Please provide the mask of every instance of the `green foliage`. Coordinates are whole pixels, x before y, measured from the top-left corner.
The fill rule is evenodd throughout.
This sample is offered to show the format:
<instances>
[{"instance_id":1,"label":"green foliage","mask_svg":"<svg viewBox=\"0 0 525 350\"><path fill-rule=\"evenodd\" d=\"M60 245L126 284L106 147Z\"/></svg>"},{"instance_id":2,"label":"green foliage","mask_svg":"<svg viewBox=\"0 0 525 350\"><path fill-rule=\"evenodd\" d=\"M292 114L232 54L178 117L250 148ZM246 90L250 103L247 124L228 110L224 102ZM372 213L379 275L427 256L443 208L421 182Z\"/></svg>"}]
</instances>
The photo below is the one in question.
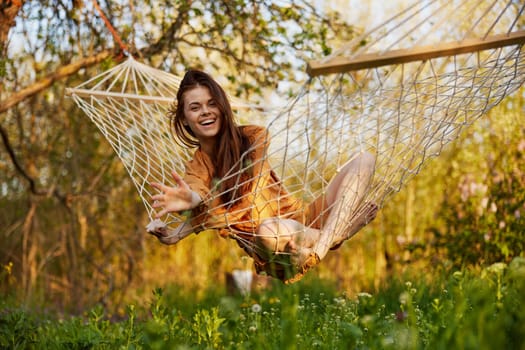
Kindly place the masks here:
<instances>
[{"instance_id":1,"label":"green foliage","mask_svg":"<svg viewBox=\"0 0 525 350\"><path fill-rule=\"evenodd\" d=\"M445 191L439 214L444 220L444 226L433 228L432 248L444 257L447 263L456 268L465 265L487 265L500 261L509 262L513 257L521 255L525 247L525 221L523 217L525 210L525 130L522 126L525 122L523 101L518 98L510 102L514 110L505 110L505 105L492 113L470 130L455 151L456 155L450 159L448 177L445 181ZM477 171L469 172L470 164L475 164Z\"/></svg>"},{"instance_id":2,"label":"green foliage","mask_svg":"<svg viewBox=\"0 0 525 350\"><path fill-rule=\"evenodd\" d=\"M35 319L30 315L22 310L5 308L7 309L0 311L0 348L19 349L29 348L33 344L35 344L38 338L38 330L35 324Z\"/></svg>"},{"instance_id":3,"label":"green foliage","mask_svg":"<svg viewBox=\"0 0 525 350\"><path fill-rule=\"evenodd\" d=\"M4 76L5 78L7 72L6 67L7 67L6 60L4 58L0 58L0 78L4 79Z\"/></svg>"},{"instance_id":4,"label":"green foliage","mask_svg":"<svg viewBox=\"0 0 525 350\"><path fill-rule=\"evenodd\" d=\"M202 309L197 311L193 318L193 323L191 328L193 336L199 345L203 344L210 348L218 348L221 342L221 333L218 329L225 320L225 319L219 317L219 309L215 307L210 310Z\"/></svg>"},{"instance_id":5,"label":"green foliage","mask_svg":"<svg viewBox=\"0 0 525 350\"><path fill-rule=\"evenodd\" d=\"M96 308L82 317L63 319L38 318L23 310L5 308L0 314L0 345L7 348L42 349L112 349L116 348L139 349L346 349L356 348L379 349L522 349L525 345L522 335L525 331L525 316L522 311L525 306L525 258L515 258L508 264L496 263L479 272L472 270L459 270L447 276L436 275L432 283L409 277L393 279L376 294L360 293L354 297L338 293L334 287L316 281L284 287L277 285L269 290L244 297L225 296L210 290L204 299L195 302L195 296L190 294L171 302L163 290L157 288L153 293L153 298L148 308L129 306L126 319L122 321L109 321L100 308ZM179 306L193 304L193 308L182 313Z\"/></svg>"}]
</instances>

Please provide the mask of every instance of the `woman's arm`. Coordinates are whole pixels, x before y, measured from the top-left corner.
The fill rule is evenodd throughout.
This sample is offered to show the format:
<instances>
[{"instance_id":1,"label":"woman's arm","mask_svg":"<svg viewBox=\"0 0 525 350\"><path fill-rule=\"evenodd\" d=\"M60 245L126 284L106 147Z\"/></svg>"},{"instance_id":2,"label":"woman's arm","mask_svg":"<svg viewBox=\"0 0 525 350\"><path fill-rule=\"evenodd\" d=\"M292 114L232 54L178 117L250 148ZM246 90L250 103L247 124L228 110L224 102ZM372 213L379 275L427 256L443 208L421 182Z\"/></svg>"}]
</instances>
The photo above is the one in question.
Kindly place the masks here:
<instances>
[{"instance_id":1,"label":"woman's arm","mask_svg":"<svg viewBox=\"0 0 525 350\"><path fill-rule=\"evenodd\" d=\"M176 184L173 188L159 183L151 183L153 187L161 192L152 196L153 203L152 208L162 208L156 215L156 220L151 221L146 228L147 232L157 237L160 242L169 245L174 244L186 237L194 231L193 227L188 220L179 225L174 229L169 228L159 218L169 213L190 210L199 206L201 199L200 195L191 189L189 186L177 173L173 172L172 175Z\"/></svg>"},{"instance_id":2,"label":"woman's arm","mask_svg":"<svg viewBox=\"0 0 525 350\"><path fill-rule=\"evenodd\" d=\"M175 244L192 233L194 231L192 225L188 221L184 222L178 226L174 229L168 228L165 223L158 219L152 221L148 224L146 228L147 232L157 237L162 244L171 245Z\"/></svg>"}]
</instances>

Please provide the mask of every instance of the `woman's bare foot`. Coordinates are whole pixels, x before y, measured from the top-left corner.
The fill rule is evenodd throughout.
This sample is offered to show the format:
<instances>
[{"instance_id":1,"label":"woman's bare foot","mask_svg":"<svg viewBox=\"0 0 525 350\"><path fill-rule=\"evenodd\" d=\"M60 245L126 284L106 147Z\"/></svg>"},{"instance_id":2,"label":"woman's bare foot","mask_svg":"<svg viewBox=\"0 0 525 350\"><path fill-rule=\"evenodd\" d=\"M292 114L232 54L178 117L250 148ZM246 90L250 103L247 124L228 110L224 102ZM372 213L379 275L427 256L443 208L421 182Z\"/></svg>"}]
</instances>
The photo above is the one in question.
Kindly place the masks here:
<instances>
[{"instance_id":1,"label":"woman's bare foot","mask_svg":"<svg viewBox=\"0 0 525 350\"><path fill-rule=\"evenodd\" d=\"M319 230L307 227L301 226L301 230L296 232L293 237L288 243L285 248L285 252L290 254L290 261L292 265L295 269L301 269L305 263L314 252L314 246L318 243L320 231Z\"/></svg>"},{"instance_id":2,"label":"woman's bare foot","mask_svg":"<svg viewBox=\"0 0 525 350\"><path fill-rule=\"evenodd\" d=\"M378 206L374 203L369 202L364 205L364 207L357 212L356 215L351 221L350 227L346 230L339 236L334 238L330 250L334 250L339 248L343 242L347 240L364 227L374 220L377 215L378 210Z\"/></svg>"}]
</instances>

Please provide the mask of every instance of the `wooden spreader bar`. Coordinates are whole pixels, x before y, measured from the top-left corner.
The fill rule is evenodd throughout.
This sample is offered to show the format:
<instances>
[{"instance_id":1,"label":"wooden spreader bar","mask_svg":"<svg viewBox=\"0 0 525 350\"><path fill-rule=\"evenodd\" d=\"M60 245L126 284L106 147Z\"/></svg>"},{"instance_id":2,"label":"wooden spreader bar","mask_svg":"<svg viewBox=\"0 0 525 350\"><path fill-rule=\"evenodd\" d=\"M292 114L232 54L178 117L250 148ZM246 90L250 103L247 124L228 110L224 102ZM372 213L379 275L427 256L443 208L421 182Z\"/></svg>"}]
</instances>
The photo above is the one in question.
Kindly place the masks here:
<instances>
[{"instance_id":1,"label":"wooden spreader bar","mask_svg":"<svg viewBox=\"0 0 525 350\"><path fill-rule=\"evenodd\" d=\"M483 39L471 39L429 46L422 46L406 49L394 50L382 53L373 53L361 55L351 59L343 57L335 57L329 60L309 61L307 67L307 72L311 77L358 70L390 65L426 60L434 58L450 56L467 53L498 48L506 46L525 44L525 31L517 31L506 34L490 36Z\"/></svg>"},{"instance_id":2,"label":"wooden spreader bar","mask_svg":"<svg viewBox=\"0 0 525 350\"><path fill-rule=\"evenodd\" d=\"M76 95L80 97L91 97L91 96L99 98L111 98L131 100L139 100L146 103L156 103L167 104L175 102L173 97L152 96L126 93L120 93L108 91L92 90L77 88L67 88L65 92L68 96Z\"/></svg>"},{"instance_id":3,"label":"wooden spreader bar","mask_svg":"<svg viewBox=\"0 0 525 350\"><path fill-rule=\"evenodd\" d=\"M66 88L65 93L69 96L77 95L77 96L85 98L94 97L102 99L103 98L112 98L122 100L137 100L146 103L171 104L175 102L175 98L173 97L153 96L128 93L122 93L107 91L93 90L78 88ZM258 106L252 105L234 100L230 96L231 106L235 109L262 109Z\"/></svg>"}]
</instances>

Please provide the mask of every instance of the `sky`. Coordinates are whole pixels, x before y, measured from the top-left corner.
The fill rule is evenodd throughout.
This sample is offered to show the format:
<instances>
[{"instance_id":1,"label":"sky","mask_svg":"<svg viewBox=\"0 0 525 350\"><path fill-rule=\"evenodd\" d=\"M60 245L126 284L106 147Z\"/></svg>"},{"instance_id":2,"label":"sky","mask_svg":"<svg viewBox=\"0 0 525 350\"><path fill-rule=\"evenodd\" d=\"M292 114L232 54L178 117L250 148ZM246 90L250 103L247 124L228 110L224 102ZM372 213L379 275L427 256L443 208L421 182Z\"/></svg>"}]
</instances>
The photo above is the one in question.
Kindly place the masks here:
<instances>
[{"instance_id":1,"label":"sky","mask_svg":"<svg viewBox=\"0 0 525 350\"><path fill-rule=\"evenodd\" d=\"M396 0L370 0L366 1L360 0L317 0L317 6L322 7L328 7L341 14L342 18L351 24L355 24L366 28L370 28L379 24L388 19L388 16L391 16L399 11L401 5L408 1Z\"/></svg>"}]
</instances>

